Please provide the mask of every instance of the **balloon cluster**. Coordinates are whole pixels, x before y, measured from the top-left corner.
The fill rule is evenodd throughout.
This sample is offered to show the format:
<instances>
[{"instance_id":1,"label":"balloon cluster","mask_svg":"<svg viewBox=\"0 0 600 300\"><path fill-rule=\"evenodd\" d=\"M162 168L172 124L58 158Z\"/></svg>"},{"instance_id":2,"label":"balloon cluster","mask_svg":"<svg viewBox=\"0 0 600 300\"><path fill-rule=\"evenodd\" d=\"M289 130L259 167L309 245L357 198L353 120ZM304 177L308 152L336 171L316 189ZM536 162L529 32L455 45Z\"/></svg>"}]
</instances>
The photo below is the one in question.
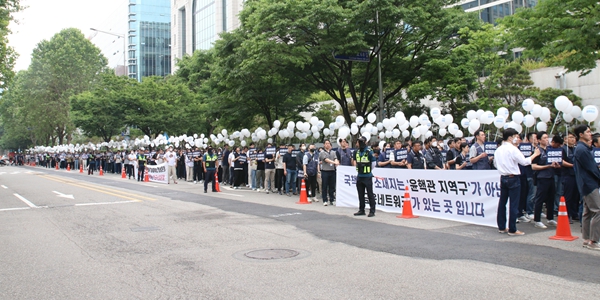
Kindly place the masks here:
<instances>
[{"instance_id":1,"label":"balloon cluster","mask_svg":"<svg viewBox=\"0 0 600 300\"><path fill-rule=\"evenodd\" d=\"M282 139L295 138L299 140L314 139L337 135L337 139L359 134L369 141L375 136L381 140L400 137L425 138L432 136L435 125L439 136L443 137L449 134L455 137L463 137L463 132L450 114L442 114L442 110L438 107L433 107L428 114L414 115L407 118L403 112L399 111L391 118L385 118L379 123L375 114L371 113L365 118L357 115L354 122L348 125L343 116L337 116L334 121L326 127L324 121L313 116L307 122L299 121L295 122L291 121L285 125L279 120L275 120L269 130L258 127L252 132L248 129L244 129L230 133L224 128L219 133L207 135L200 134L173 136L160 135L153 139L146 136L127 141L112 141L98 144L64 145L52 147L46 147L40 146L30 149L36 152L56 152L96 150L107 148L120 150L147 147L160 147L167 144L188 149L193 147L206 148L209 144L234 146L238 141L241 146L246 146L248 138L256 143L265 140L269 143L273 143L273 137L277 135ZM520 133L524 127L529 128L534 126L539 131L547 131L547 123L551 121L551 111L547 108L535 103L532 99L527 99L522 102L522 107L526 114L520 111L515 111L511 114L507 108L501 107L496 112L480 110L470 110L459 122L460 126L472 134L483 125L492 125L499 129L513 128ZM558 96L555 101L555 107L562 115L564 121L568 123L575 120L593 122L598 116L598 107L591 105L581 108L573 105L571 101L565 96Z\"/></svg>"}]
</instances>

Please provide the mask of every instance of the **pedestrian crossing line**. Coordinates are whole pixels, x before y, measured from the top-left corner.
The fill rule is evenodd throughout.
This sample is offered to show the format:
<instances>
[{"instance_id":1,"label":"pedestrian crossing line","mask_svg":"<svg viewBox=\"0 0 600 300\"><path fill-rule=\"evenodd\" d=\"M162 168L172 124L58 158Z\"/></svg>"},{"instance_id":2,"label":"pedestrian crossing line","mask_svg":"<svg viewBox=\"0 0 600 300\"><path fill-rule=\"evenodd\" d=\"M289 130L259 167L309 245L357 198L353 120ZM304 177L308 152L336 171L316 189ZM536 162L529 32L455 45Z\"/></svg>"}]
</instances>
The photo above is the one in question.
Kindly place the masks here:
<instances>
[{"instance_id":1,"label":"pedestrian crossing line","mask_svg":"<svg viewBox=\"0 0 600 300\"><path fill-rule=\"evenodd\" d=\"M131 197L128 195L121 194L114 191L108 191L91 187L82 185L75 183L62 180L54 178L52 178L49 176L41 176L41 177L49 180L58 182L78 187L86 189L91 190L110 195L125 199L134 201L138 202L142 202L144 200L141 200ZM139 195L134 195L137 196Z\"/></svg>"}]
</instances>

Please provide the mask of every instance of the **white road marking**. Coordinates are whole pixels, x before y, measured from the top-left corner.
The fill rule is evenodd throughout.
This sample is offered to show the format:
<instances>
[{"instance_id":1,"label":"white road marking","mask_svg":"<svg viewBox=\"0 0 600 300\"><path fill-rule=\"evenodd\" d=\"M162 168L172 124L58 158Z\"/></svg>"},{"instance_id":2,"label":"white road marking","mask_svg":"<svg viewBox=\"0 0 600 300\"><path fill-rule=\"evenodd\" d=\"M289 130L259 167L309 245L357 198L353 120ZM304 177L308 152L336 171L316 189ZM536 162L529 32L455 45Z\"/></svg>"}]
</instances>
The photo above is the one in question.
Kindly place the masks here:
<instances>
[{"instance_id":1,"label":"white road marking","mask_svg":"<svg viewBox=\"0 0 600 300\"><path fill-rule=\"evenodd\" d=\"M15 196L29 206L29 207L34 208L40 208L25 198L20 195L15 193L14 196Z\"/></svg>"},{"instance_id":2,"label":"white road marking","mask_svg":"<svg viewBox=\"0 0 600 300\"><path fill-rule=\"evenodd\" d=\"M75 204L75 206L87 206L102 205L119 204L130 203L139 202L141 201L119 201L115 202L109 202L91 203L85 203Z\"/></svg>"},{"instance_id":3,"label":"white road marking","mask_svg":"<svg viewBox=\"0 0 600 300\"><path fill-rule=\"evenodd\" d=\"M58 197L73 199L74 201L74 196L72 195L68 195L55 191L52 192L56 194L57 194Z\"/></svg>"},{"instance_id":4,"label":"white road marking","mask_svg":"<svg viewBox=\"0 0 600 300\"><path fill-rule=\"evenodd\" d=\"M243 197L243 195L232 194L220 192L220 193L217 194L227 195L241 197Z\"/></svg>"},{"instance_id":5,"label":"white road marking","mask_svg":"<svg viewBox=\"0 0 600 300\"><path fill-rule=\"evenodd\" d=\"M5 185L1 185L2 188L7 189L8 189Z\"/></svg>"},{"instance_id":6,"label":"white road marking","mask_svg":"<svg viewBox=\"0 0 600 300\"><path fill-rule=\"evenodd\" d=\"M0 211L9 211L24 210L30 209L30 207L23 207L19 208L14 208L0 209Z\"/></svg>"},{"instance_id":7,"label":"white road marking","mask_svg":"<svg viewBox=\"0 0 600 300\"><path fill-rule=\"evenodd\" d=\"M21 172L12 172L14 173L9 173L12 174L19 174Z\"/></svg>"},{"instance_id":8,"label":"white road marking","mask_svg":"<svg viewBox=\"0 0 600 300\"><path fill-rule=\"evenodd\" d=\"M288 216L298 215L300 215L303 213L298 212L294 212L296 213L289 213L274 215L269 216L275 218L281 217Z\"/></svg>"}]
</instances>

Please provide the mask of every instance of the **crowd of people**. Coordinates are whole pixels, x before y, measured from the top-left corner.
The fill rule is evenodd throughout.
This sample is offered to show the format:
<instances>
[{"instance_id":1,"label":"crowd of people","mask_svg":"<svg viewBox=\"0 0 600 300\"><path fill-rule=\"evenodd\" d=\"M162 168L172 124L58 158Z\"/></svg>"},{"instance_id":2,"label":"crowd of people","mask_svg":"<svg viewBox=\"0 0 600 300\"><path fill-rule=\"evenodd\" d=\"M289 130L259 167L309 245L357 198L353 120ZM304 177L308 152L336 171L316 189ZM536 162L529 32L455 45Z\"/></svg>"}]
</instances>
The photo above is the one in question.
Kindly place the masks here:
<instances>
[{"instance_id":1,"label":"crowd of people","mask_svg":"<svg viewBox=\"0 0 600 300\"><path fill-rule=\"evenodd\" d=\"M200 149L196 147L189 149L173 149L172 145L164 149L151 150L142 148L125 151L86 151L79 153L45 153L24 156L23 161L36 161L40 166L48 168L77 169L82 168L90 175L101 168L108 173L121 173L123 167L129 179L143 181L145 166L167 163L169 178L175 183L179 180L196 183L204 183L204 192L208 192L208 184L212 182L212 190L215 191L215 174L221 183L234 189L247 188L260 192L291 196L299 193L302 178L304 178L310 202L322 201L325 206L335 204L336 166L352 166L359 143L352 148L345 138L340 138L335 149L329 140L325 140L322 146L300 144L298 148L292 144L280 144L278 148L268 143L264 149L255 145L215 148ZM531 157L529 163L518 164L518 172L513 172L510 181L519 180L519 200L515 223L532 223L535 227L544 229L557 224L554 218L558 212L560 197L564 196L570 222L582 220L585 206L575 171L575 148L579 138L573 131L565 136L557 134L550 139L546 132L530 132L526 134L517 134L510 140L498 139L495 143L498 148L507 142L515 146L524 157ZM488 151L487 138L484 131L478 130L469 142L465 137L439 141L434 137L414 141L409 138L391 143L382 142L370 144L373 157L372 168L426 169L431 170L487 170L498 169L493 152ZM548 161L548 148L562 150L561 163ZM590 137L590 147L600 148L600 133ZM516 233L516 228L500 228L501 232ZM518 149L522 145L529 145L523 149ZM542 223L544 217L548 222Z\"/></svg>"}]
</instances>

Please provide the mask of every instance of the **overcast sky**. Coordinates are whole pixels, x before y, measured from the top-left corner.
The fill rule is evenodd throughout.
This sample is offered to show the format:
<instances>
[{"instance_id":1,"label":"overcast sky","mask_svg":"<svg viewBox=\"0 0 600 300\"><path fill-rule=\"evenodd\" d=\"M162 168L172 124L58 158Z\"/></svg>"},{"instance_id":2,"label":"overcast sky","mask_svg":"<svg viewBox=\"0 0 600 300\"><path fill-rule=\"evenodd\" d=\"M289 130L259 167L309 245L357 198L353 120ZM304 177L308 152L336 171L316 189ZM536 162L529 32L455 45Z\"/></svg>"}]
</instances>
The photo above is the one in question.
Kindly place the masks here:
<instances>
[{"instance_id":1,"label":"overcast sky","mask_svg":"<svg viewBox=\"0 0 600 300\"><path fill-rule=\"evenodd\" d=\"M13 23L10 27L13 33L9 37L9 44L20 54L15 67L16 71L27 69L30 63L32 51L40 41L49 39L64 28L74 27L80 29L87 38L94 36L90 28L94 28L119 34L126 34L127 26L127 4L130 0L21 0L22 5L28 6L25 10L15 15L18 24ZM101 33L99 33L90 39L98 47L109 60L109 66L113 68L118 64L123 64L123 42L120 38Z\"/></svg>"}]
</instances>

